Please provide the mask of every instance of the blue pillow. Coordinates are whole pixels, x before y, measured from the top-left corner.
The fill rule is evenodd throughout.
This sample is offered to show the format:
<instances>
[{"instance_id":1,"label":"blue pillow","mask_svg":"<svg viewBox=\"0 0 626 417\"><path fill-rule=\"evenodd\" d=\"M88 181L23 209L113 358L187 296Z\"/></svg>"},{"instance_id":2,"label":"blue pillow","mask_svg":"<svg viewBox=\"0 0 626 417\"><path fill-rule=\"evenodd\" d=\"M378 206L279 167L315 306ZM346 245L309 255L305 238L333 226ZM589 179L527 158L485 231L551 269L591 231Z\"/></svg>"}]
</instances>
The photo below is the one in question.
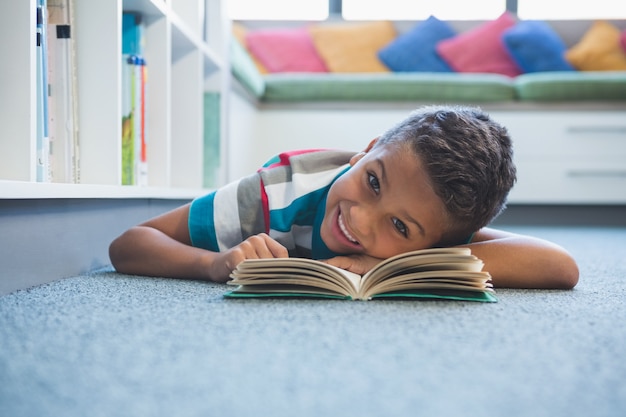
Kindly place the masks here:
<instances>
[{"instance_id":1,"label":"blue pillow","mask_svg":"<svg viewBox=\"0 0 626 417\"><path fill-rule=\"evenodd\" d=\"M502 39L505 47L513 59L520 68L525 73L549 71L571 71L575 70L564 57L567 48L563 41L555 31L546 23L542 21L530 21L521 21L516 25L504 32Z\"/></svg>"},{"instance_id":2,"label":"blue pillow","mask_svg":"<svg viewBox=\"0 0 626 417\"><path fill-rule=\"evenodd\" d=\"M378 51L378 57L385 65L393 71L400 72L451 72L453 71L447 63L439 57L435 49L436 44L442 40L455 36L456 32L446 23L431 15L428 19L415 25L411 30L406 33L399 36L393 41L383 48Z\"/></svg>"}]
</instances>

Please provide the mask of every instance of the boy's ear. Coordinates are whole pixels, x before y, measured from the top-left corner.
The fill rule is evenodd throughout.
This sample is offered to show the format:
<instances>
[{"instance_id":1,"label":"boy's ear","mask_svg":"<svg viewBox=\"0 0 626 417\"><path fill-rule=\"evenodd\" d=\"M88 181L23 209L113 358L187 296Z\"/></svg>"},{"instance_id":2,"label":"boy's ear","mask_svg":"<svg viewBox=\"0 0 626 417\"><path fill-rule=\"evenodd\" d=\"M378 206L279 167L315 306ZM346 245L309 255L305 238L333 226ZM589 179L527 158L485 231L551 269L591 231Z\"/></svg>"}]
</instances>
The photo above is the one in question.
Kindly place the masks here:
<instances>
[{"instance_id":1,"label":"boy's ear","mask_svg":"<svg viewBox=\"0 0 626 417\"><path fill-rule=\"evenodd\" d=\"M367 147L364 151L364 153L366 153L370 151L376 143L378 141L379 137L375 137L377 138L372 139L369 143Z\"/></svg>"},{"instance_id":2,"label":"boy's ear","mask_svg":"<svg viewBox=\"0 0 626 417\"><path fill-rule=\"evenodd\" d=\"M350 165L353 166L371 150L378 140L378 137L370 141L368 145L365 150L354 155L350 160Z\"/></svg>"}]
</instances>

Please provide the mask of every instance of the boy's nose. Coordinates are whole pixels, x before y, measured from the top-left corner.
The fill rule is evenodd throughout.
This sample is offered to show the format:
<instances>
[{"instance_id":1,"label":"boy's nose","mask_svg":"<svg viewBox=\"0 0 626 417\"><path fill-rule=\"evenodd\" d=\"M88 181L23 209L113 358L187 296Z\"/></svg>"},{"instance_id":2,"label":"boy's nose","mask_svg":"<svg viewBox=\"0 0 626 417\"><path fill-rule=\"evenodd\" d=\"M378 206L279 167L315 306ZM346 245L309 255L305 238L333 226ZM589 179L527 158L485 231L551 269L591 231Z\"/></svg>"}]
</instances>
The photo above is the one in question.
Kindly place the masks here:
<instances>
[{"instance_id":1,"label":"boy's nose","mask_svg":"<svg viewBox=\"0 0 626 417\"><path fill-rule=\"evenodd\" d=\"M377 212L374 207L366 205L355 205L350 208L350 225L356 234L357 232L361 238L370 235L377 221Z\"/></svg>"}]
</instances>

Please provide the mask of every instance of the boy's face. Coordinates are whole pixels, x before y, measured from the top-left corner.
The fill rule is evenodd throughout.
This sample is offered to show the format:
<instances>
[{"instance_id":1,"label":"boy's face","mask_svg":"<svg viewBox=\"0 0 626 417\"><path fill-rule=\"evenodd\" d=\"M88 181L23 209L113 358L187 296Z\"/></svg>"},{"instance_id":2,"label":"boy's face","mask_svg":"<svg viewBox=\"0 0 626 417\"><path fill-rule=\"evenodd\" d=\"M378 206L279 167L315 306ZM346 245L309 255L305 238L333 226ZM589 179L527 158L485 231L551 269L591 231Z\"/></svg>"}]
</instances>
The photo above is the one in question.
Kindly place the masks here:
<instances>
[{"instance_id":1,"label":"boy's face","mask_svg":"<svg viewBox=\"0 0 626 417\"><path fill-rule=\"evenodd\" d=\"M403 252L431 247L440 240L444 231L445 219L445 209L443 203L431 187L429 179L419 159L407 147L391 145L373 147L375 139L365 151L354 156L350 161L352 168L339 178L331 187L328 195L324 218L321 228L321 237L329 249L339 254L363 254L379 258L387 258Z\"/></svg>"}]
</instances>

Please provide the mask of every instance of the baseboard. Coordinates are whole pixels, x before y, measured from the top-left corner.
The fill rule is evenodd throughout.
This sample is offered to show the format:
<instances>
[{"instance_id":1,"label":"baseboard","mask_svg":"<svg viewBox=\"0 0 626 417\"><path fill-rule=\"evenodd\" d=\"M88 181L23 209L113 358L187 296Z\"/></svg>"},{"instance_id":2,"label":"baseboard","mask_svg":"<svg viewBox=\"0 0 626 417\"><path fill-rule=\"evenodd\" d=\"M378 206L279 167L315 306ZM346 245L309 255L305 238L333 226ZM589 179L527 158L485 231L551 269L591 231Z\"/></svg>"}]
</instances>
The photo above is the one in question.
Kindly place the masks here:
<instances>
[{"instance_id":1,"label":"baseboard","mask_svg":"<svg viewBox=\"0 0 626 417\"><path fill-rule=\"evenodd\" d=\"M626 227L626 206L622 205L549 205L511 204L493 223L494 227L510 225L531 226L564 226L615 227Z\"/></svg>"},{"instance_id":2,"label":"baseboard","mask_svg":"<svg viewBox=\"0 0 626 417\"><path fill-rule=\"evenodd\" d=\"M0 295L87 272L109 264L108 245L117 236L129 227L187 202L167 199L29 199L27 200L0 200L0 264L3 272L0 278Z\"/></svg>"}]
</instances>

